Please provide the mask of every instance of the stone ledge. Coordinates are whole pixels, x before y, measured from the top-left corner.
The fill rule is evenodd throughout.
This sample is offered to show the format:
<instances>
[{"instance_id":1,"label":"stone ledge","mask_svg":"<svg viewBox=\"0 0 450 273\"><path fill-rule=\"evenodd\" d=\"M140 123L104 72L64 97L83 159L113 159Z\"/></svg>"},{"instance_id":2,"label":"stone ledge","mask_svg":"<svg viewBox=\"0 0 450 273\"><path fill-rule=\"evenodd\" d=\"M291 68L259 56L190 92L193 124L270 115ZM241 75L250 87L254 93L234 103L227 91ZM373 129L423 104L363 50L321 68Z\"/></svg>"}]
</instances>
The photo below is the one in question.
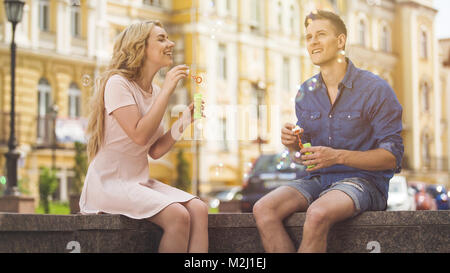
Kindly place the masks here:
<instances>
[{"instance_id":1,"label":"stone ledge","mask_svg":"<svg viewBox=\"0 0 450 273\"><path fill-rule=\"evenodd\" d=\"M120 215L48 215L0 213L0 252L71 252L66 247L70 241L80 242L81 252L156 252L162 232L159 227L145 220L136 220ZM356 217L335 225L330 232L328 242L328 252L370 252L369 243L374 241L379 244L381 252L439 252L450 253L450 211L406 211L402 212L366 212ZM217 253L259 253L264 252L255 223L253 215L249 213L222 213L209 215L209 228L210 252ZM305 218L305 213L295 213L284 221L288 231L297 248L301 239L303 225Z\"/></svg>"}]
</instances>

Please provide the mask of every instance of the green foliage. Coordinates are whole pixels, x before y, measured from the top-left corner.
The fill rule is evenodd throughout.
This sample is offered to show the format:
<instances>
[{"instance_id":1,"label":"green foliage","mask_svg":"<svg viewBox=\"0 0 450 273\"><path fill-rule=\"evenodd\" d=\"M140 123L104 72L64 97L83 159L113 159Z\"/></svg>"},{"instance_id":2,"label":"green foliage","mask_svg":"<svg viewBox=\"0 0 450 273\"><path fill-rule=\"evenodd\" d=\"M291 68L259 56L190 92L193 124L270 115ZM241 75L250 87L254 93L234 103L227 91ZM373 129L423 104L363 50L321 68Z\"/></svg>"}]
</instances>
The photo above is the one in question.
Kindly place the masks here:
<instances>
[{"instance_id":1,"label":"green foliage","mask_svg":"<svg viewBox=\"0 0 450 273\"><path fill-rule=\"evenodd\" d=\"M86 149L86 145L82 143L78 142L75 142L75 153L76 151L75 160L75 165L73 169L73 170L75 174L74 181L72 184L72 189L71 189L73 194L81 194L82 189L88 167L88 162Z\"/></svg>"},{"instance_id":2,"label":"green foliage","mask_svg":"<svg viewBox=\"0 0 450 273\"><path fill-rule=\"evenodd\" d=\"M56 170L51 169L46 167L40 167L39 187L40 201L45 213L48 214L50 210L49 207L49 201L50 203L49 197L54 193L58 186L58 179L56 175Z\"/></svg>"},{"instance_id":3,"label":"green foliage","mask_svg":"<svg viewBox=\"0 0 450 273\"><path fill-rule=\"evenodd\" d=\"M67 202L58 202L50 201L49 204L49 214L60 215L70 215L70 210L69 203ZM43 214L45 213L44 208L42 204L41 204L36 208L35 213L38 214Z\"/></svg>"},{"instance_id":4,"label":"green foliage","mask_svg":"<svg viewBox=\"0 0 450 273\"><path fill-rule=\"evenodd\" d=\"M180 149L177 154L177 163L176 168L178 176L177 177L175 183L175 187L184 191L188 191L189 190L191 186L191 182L189 176L189 165L188 161L184 159L184 153L182 149Z\"/></svg>"}]
</instances>

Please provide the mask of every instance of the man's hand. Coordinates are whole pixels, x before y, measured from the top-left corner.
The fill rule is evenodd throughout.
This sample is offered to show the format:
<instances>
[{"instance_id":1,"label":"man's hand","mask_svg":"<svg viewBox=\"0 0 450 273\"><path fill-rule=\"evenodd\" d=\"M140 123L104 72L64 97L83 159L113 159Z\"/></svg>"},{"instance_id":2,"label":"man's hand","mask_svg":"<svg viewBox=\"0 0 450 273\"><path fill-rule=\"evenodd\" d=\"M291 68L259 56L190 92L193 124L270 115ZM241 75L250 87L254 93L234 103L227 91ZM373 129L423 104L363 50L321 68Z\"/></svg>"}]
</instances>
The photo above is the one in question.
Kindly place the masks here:
<instances>
[{"instance_id":1,"label":"man's hand","mask_svg":"<svg viewBox=\"0 0 450 273\"><path fill-rule=\"evenodd\" d=\"M292 130L295 126L296 125L290 123L286 123L282 129L281 132L281 138L282 144L286 146L290 151L298 151L299 149L298 143L298 138L292 131ZM304 131L301 127L299 136L301 137Z\"/></svg>"},{"instance_id":2,"label":"man's hand","mask_svg":"<svg viewBox=\"0 0 450 273\"><path fill-rule=\"evenodd\" d=\"M302 157L301 155L302 164L306 166L315 165L315 166L306 170L310 172L314 171L332 166L337 164L341 164L340 159L340 151L329 147L319 146L314 147L306 148L301 149ZM313 154L304 155L309 152Z\"/></svg>"}]
</instances>

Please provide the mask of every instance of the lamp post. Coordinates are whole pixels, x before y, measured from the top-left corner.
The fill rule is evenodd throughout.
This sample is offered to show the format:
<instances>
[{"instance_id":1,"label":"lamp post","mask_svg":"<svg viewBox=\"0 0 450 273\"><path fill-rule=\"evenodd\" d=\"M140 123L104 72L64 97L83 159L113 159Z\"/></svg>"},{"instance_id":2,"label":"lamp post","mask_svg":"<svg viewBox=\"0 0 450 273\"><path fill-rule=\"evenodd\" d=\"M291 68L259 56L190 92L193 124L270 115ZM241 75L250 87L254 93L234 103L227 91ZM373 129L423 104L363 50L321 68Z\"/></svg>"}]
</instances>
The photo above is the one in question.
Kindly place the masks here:
<instances>
[{"instance_id":1,"label":"lamp post","mask_svg":"<svg viewBox=\"0 0 450 273\"><path fill-rule=\"evenodd\" d=\"M17 187L17 164L20 154L16 151L17 143L15 133L15 61L16 53L15 34L16 26L22 19L24 2L17 0L5 0L4 4L8 20L12 25L11 57L11 100L10 123L10 134L8 144L8 151L5 155L7 168L7 187L4 194L6 196L19 196L20 194Z\"/></svg>"},{"instance_id":2,"label":"lamp post","mask_svg":"<svg viewBox=\"0 0 450 273\"><path fill-rule=\"evenodd\" d=\"M257 115L258 129L258 133L257 140L255 141L258 145L259 154L262 155L262 144L266 144L268 142L264 140L263 140L261 136L261 131L262 123L260 113L260 109L259 109L264 99L265 94L266 90L266 84L262 81L258 81L257 83L253 83L254 90L256 91L257 101Z\"/></svg>"},{"instance_id":3,"label":"lamp post","mask_svg":"<svg viewBox=\"0 0 450 273\"><path fill-rule=\"evenodd\" d=\"M51 136L52 142L52 170L55 170L56 168L56 150L57 146L56 127L56 121L58 113L59 110L58 105L54 104L51 108L52 122L52 138Z\"/></svg>"}]
</instances>

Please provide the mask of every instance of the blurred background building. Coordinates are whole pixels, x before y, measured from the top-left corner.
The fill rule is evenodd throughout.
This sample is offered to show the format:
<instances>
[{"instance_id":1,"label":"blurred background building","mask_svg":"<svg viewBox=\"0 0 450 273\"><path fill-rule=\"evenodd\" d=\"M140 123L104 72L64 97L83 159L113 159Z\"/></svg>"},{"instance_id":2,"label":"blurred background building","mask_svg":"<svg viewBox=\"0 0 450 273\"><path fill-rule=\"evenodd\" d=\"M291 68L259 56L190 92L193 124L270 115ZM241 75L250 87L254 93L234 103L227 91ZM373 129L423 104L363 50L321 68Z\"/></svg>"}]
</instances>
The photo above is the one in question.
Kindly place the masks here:
<instances>
[{"instance_id":1,"label":"blurred background building","mask_svg":"<svg viewBox=\"0 0 450 273\"><path fill-rule=\"evenodd\" d=\"M241 184L256 158L262 153L274 153L284 150L279 137L281 128L285 122L296 123L294 104L299 85L319 71L310 61L306 48L303 22L306 15L317 8L331 10L343 17L348 29L347 54L356 65L376 73L392 85L403 107L405 155L403 172L409 179L449 185L449 112L446 107L450 101L450 40L436 40L434 30L437 11L430 0L135 0L27 0L22 21L18 26L16 41L18 46L16 79L17 133L20 153L19 174L21 188L38 200L39 166L56 166L61 184L54 198L64 201L68 198L75 155L73 141L84 141L83 130L89 110L87 103L94 90L94 79L107 64L111 55L114 39L125 27L134 22L149 19L158 19L163 22L171 40L175 41L174 59L176 64L184 63L190 66L192 75L203 77L199 85L191 77L178 86L164 119L167 129L178 116L179 109L191 102L195 92L204 94L207 105L207 118L192 127L170 153L156 161L149 158L150 172L154 178L172 185L177 177L177 152L182 149L189 165L189 178L193 183L190 191L203 193ZM7 150L10 93L9 48L12 31L0 2L0 153L4 154ZM5 157L0 155L0 176L5 173ZM165 71L161 71L155 81L161 85Z\"/></svg>"}]
</instances>

